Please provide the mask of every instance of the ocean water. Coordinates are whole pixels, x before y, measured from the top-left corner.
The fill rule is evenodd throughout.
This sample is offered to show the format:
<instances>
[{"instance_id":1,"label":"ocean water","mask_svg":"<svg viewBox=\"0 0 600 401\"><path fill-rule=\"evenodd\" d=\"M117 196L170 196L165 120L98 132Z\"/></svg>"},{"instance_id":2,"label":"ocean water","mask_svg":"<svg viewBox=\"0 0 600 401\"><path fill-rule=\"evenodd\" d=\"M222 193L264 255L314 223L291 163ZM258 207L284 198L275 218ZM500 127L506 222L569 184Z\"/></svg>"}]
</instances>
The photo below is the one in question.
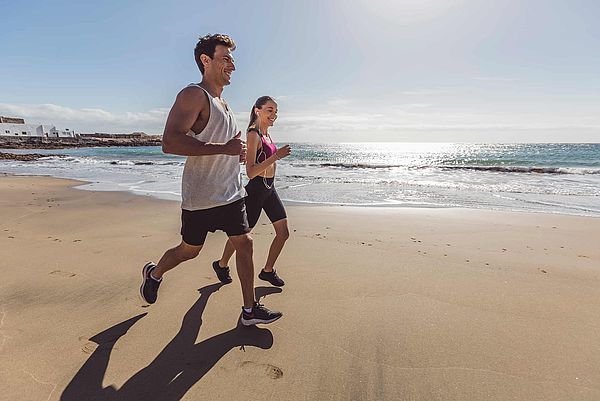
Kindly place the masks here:
<instances>
[{"instance_id":1,"label":"ocean water","mask_svg":"<svg viewBox=\"0 0 600 401\"><path fill-rule=\"evenodd\" d=\"M278 161L276 186L282 199L289 203L411 207L456 207L569 214L600 217L600 144L529 144L365 143L324 144L292 143L292 156ZM139 194L174 200L180 200L180 183L185 157L162 154L160 147L112 147L51 150L6 150L15 153L36 153L59 154L64 157L46 157L33 162L0 161L0 173L46 175L90 181L81 189L129 191Z\"/></svg>"}]
</instances>

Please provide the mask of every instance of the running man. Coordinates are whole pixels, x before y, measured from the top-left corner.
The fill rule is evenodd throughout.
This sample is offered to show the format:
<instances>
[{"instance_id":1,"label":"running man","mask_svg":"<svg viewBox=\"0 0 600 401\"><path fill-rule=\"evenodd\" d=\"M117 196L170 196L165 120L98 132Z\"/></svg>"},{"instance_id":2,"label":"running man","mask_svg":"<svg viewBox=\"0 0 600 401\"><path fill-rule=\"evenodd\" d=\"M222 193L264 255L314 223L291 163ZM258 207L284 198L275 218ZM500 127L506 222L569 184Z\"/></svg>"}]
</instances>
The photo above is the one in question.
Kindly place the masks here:
<instances>
[{"instance_id":1,"label":"running man","mask_svg":"<svg viewBox=\"0 0 600 401\"><path fill-rule=\"evenodd\" d=\"M235 249L237 270L241 284L243 300L241 323L247 325L273 322L283 315L279 312L269 310L254 300L254 285L253 244L250 235L244 199L245 191L242 185L239 162L245 160L246 149L233 112L221 97L224 87L230 84L231 75L235 69L232 53L236 47L234 42L228 35L217 34L201 37L194 51L196 62L203 77L199 84L190 84L179 93L170 111L163 136L162 147L165 153L187 156L182 179L182 240L179 245L166 251L157 264L149 262L142 269L143 280L140 291L143 298L150 305L156 301L159 287L165 273L185 261L195 258L201 250L208 232L224 231ZM216 272L221 276L229 271Z\"/></svg>"}]
</instances>

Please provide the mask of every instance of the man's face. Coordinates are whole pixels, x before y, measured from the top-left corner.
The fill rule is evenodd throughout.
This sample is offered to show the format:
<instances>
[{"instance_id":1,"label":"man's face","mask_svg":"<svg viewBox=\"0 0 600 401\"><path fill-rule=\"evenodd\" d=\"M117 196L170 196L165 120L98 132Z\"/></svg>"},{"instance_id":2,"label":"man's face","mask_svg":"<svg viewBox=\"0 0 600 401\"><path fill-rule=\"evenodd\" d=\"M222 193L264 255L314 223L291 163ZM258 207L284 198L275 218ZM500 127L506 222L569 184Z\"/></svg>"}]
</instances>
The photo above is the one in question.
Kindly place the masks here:
<instances>
[{"instance_id":1,"label":"man's face","mask_svg":"<svg viewBox=\"0 0 600 401\"><path fill-rule=\"evenodd\" d=\"M216 45L214 56L209 65L210 72L216 83L225 86L230 84L231 75L235 68L234 60L230 49L222 45Z\"/></svg>"}]
</instances>

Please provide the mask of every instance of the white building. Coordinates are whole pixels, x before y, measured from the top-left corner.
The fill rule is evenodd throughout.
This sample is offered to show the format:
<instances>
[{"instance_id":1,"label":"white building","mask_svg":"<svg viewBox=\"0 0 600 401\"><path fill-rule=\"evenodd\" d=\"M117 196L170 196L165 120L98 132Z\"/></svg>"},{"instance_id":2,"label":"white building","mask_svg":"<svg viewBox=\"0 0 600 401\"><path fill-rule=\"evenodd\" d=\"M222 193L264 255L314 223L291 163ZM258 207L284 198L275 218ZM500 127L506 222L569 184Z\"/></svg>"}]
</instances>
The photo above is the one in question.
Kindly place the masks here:
<instances>
[{"instance_id":1,"label":"white building","mask_svg":"<svg viewBox=\"0 0 600 401\"><path fill-rule=\"evenodd\" d=\"M0 134L4 136L44 136L41 134L43 130L41 125L27 124L0 123Z\"/></svg>"},{"instance_id":2,"label":"white building","mask_svg":"<svg viewBox=\"0 0 600 401\"><path fill-rule=\"evenodd\" d=\"M16 137L14 136L27 137L45 137L49 138L70 137L76 137L75 133L69 129L61 130L56 129L56 127L52 125L47 125L31 124L7 122L0 122L0 136L9 136ZM17 118L12 120L18 120Z\"/></svg>"}]
</instances>

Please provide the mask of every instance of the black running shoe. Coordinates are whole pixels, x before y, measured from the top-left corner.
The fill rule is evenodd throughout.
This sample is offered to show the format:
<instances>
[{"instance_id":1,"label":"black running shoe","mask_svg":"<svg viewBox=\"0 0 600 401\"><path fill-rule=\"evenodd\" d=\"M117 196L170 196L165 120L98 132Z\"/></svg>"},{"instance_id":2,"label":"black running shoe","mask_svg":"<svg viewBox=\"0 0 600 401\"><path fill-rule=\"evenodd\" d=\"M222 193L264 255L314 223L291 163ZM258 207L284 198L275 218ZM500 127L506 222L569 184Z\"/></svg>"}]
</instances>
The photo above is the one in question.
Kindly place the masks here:
<instances>
[{"instance_id":1,"label":"black running shoe","mask_svg":"<svg viewBox=\"0 0 600 401\"><path fill-rule=\"evenodd\" d=\"M232 282L232 279L230 275L230 270L228 266L226 267L220 267L219 265L219 261L213 261L212 266L218 278L222 283L227 284Z\"/></svg>"},{"instance_id":2,"label":"black running shoe","mask_svg":"<svg viewBox=\"0 0 600 401\"><path fill-rule=\"evenodd\" d=\"M247 313L242 307L241 323L246 326L258 324L266 324L274 322L282 316L282 313L278 311L272 311L255 301L251 313Z\"/></svg>"},{"instance_id":3,"label":"black running shoe","mask_svg":"<svg viewBox=\"0 0 600 401\"><path fill-rule=\"evenodd\" d=\"M142 284L140 288L140 293L144 301L150 304L155 303L157 298L158 289L162 280L158 281L151 277L150 274L156 266L154 263L150 262L143 266L142 270L143 280Z\"/></svg>"},{"instance_id":4,"label":"black running shoe","mask_svg":"<svg viewBox=\"0 0 600 401\"><path fill-rule=\"evenodd\" d=\"M271 272L266 272L262 269L258 276L261 280L264 280L269 282L273 285L279 287L284 286L285 282L277 275L276 270L274 270Z\"/></svg>"}]
</instances>

